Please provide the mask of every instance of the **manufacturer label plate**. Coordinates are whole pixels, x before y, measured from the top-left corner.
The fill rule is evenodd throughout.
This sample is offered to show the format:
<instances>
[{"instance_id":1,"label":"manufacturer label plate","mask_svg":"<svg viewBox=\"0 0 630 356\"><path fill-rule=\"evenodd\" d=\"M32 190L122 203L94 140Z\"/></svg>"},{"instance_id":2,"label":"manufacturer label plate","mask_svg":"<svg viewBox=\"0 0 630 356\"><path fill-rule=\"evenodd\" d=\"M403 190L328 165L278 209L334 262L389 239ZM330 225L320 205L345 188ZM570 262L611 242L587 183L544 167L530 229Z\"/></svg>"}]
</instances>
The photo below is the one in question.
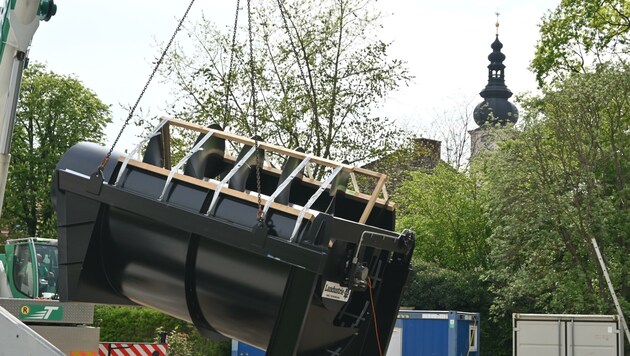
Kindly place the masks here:
<instances>
[{"instance_id":1,"label":"manufacturer label plate","mask_svg":"<svg viewBox=\"0 0 630 356\"><path fill-rule=\"evenodd\" d=\"M339 284L334 282L326 281L323 291L322 296L324 298L331 299L339 301L346 302L349 300L350 294L351 292L349 288L343 287Z\"/></svg>"}]
</instances>

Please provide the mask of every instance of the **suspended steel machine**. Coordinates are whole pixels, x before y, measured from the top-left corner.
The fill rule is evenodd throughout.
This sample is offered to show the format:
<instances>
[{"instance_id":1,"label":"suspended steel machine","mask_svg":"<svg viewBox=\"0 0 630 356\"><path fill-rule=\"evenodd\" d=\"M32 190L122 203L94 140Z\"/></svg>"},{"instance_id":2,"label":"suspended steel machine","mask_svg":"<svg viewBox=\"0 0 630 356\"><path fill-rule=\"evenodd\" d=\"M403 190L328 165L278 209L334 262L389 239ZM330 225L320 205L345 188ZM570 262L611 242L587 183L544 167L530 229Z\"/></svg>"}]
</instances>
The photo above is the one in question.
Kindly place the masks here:
<instances>
[{"instance_id":1,"label":"suspended steel machine","mask_svg":"<svg viewBox=\"0 0 630 356\"><path fill-rule=\"evenodd\" d=\"M413 232L394 233L395 208L384 189L385 175L225 132L217 126L204 127L175 119L165 119L127 156L113 151L109 164L101 171L94 172L108 149L94 144L82 143L71 148L58 163L52 187L59 225L59 290L62 300L112 304L143 305L193 323L206 337L226 336L266 349L269 355L383 355L396 319L402 293L408 277L414 242ZM197 132L195 145L173 166L170 139L173 127ZM283 163L281 170L270 164L270 156ZM359 185L374 187L368 191L359 192ZM319 179L308 172L321 172Z\"/></svg>"}]
</instances>

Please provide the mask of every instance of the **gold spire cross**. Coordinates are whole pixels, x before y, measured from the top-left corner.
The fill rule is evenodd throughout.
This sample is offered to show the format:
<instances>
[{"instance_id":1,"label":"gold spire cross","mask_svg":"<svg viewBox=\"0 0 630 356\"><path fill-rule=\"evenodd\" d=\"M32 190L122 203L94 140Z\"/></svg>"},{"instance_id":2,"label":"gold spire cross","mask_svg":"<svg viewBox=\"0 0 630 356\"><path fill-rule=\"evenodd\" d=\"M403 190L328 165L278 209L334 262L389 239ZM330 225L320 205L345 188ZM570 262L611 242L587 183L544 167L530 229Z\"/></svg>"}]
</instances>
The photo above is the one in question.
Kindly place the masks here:
<instances>
[{"instance_id":1,"label":"gold spire cross","mask_svg":"<svg viewBox=\"0 0 630 356\"><path fill-rule=\"evenodd\" d=\"M495 13L495 14L497 18L495 26L496 28L496 34L498 37L499 23L499 17L500 13L498 12L498 8L496 12Z\"/></svg>"}]
</instances>

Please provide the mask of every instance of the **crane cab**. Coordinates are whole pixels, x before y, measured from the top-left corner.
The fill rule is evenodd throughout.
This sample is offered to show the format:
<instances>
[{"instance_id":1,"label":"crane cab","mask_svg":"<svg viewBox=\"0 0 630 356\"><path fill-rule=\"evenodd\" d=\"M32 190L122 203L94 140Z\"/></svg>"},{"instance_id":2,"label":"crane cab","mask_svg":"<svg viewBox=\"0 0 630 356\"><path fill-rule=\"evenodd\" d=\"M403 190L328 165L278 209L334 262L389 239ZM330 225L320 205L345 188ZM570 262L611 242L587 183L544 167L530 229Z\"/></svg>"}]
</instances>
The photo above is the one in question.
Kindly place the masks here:
<instances>
[{"instance_id":1,"label":"crane cab","mask_svg":"<svg viewBox=\"0 0 630 356\"><path fill-rule=\"evenodd\" d=\"M47 299L56 299L57 293L58 257L57 240L31 237L7 240L5 247L5 254L0 256L0 271L4 270L4 275L0 276L3 280L0 283L0 296L6 297L36 299L40 298Z\"/></svg>"}]
</instances>

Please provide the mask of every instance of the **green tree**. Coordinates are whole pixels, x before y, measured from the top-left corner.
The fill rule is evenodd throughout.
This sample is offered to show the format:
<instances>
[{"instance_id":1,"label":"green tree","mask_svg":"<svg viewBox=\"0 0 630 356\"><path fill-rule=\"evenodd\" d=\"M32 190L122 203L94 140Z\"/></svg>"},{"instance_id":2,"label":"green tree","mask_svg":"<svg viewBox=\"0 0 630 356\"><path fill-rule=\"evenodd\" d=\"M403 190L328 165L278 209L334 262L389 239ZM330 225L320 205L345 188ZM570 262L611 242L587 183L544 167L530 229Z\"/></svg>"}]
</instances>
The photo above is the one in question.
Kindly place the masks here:
<instances>
[{"instance_id":1,"label":"green tree","mask_svg":"<svg viewBox=\"0 0 630 356\"><path fill-rule=\"evenodd\" d=\"M9 227L11 236L17 237L28 236L54 237L56 233L56 217L51 204L50 189L52 172L61 155L73 145L81 141L101 142L104 137L103 131L107 123L112 122L108 106L102 103L95 94L75 78L56 74L47 70L44 65L31 63L24 73L14 130L10 166L3 217L3 225Z\"/></svg>"},{"instance_id":2,"label":"green tree","mask_svg":"<svg viewBox=\"0 0 630 356\"><path fill-rule=\"evenodd\" d=\"M544 16L540 28L541 37L536 47L536 53L531 65L541 86L547 78L564 78L568 72L584 72L594 64L615 60L627 63L629 51L628 35L630 34L630 3L624 0L562 0L558 7Z\"/></svg>"},{"instance_id":3,"label":"green tree","mask_svg":"<svg viewBox=\"0 0 630 356\"><path fill-rule=\"evenodd\" d=\"M457 310L481 312L482 317L481 342L484 346L484 353L500 355L506 350L500 340L510 337L508 333L497 334L497 324L488 319L488 311L492 302L488 282L484 277L489 264L488 256L490 251L488 240L491 230L487 214L487 203L480 185L480 180L476 173L467 171L461 172L442 161L429 174L418 170L410 174L410 178L404 181L395 194L395 201L399 203L397 229L411 228L416 234L416 243L413 262L413 274L401 305L426 310Z\"/></svg>"},{"instance_id":4,"label":"green tree","mask_svg":"<svg viewBox=\"0 0 630 356\"><path fill-rule=\"evenodd\" d=\"M471 270L486 266L489 249L486 239L491 234L485 213L485 203L478 191L478 182L474 175L459 172L447 164L439 163L430 174L418 171L413 173L410 178L401 185L395 199L399 205L399 218L397 224L399 229L410 228L416 232L416 247L414 258L435 263L439 267L458 271Z\"/></svg>"},{"instance_id":5,"label":"green tree","mask_svg":"<svg viewBox=\"0 0 630 356\"><path fill-rule=\"evenodd\" d=\"M188 330L177 327L167 333L167 339L169 355L178 356L203 356L207 355L218 356L227 356L231 355L231 342L227 341L217 342L201 336L195 329ZM158 331L164 330L162 327Z\"/></svg>"},{"instance_id":6,"label":"green tree","mask_svg":"<svg viewBox=\"0 0 630 356\"><path fill-rule=\"evenodd\" d=\"M491 238L491 267L486 277L491 282L494 301L491 311L496 319L508 320L513 312L562 313L615 313L591 243L591 238L596 238L602 250L624 310L629 312L630 220L628 178L630 171L630 130L630 73L627 68L601 65L596 71L570 74L565 80L545 89L541 96L529 98L525 102L524 130L515 138L506 142L484 161L479 163L485 172L483 185L489 201L489 215L493 230Z\"/></svg>"},{"instance_id":7,"label":"green tree","mask_svg":"<svg viewBox=\"0 0 630 356\"><path fill-rule=\"evenodd\" d=\"M187 323L164 314L147 308L135 307L111 306L98 306L95 308L94 319L100 328L100 339L104 342L152 342L157 334L156 329L161 328L167 332L177 329L187 329Z\"/></svg>"},{"instance_id":8,"label":"green tree","mask_svg":"<svg viewBox=\"0 0 630 356\"><path fill-rule=\"evenodd\" d=\"M102 342L159 342L159 334L164 331L167 335L167 342L169 346L169 354L186 356L193 355L205 355L228 356L230 352L230 341L216 342L202 337L192 324L186 322L147 308L114 306L96 306L94 318L100 329L100 338Z\"/></svg>"},{"instance_id":9,"label":"green tree","mask_svg":"<svg viewBox=\"0 0 630 356\"><path fill-rule=\"evenodd\" d=\"M258 102L258 132L264 139L288 148L302 147L318 156L355 162L372 160L391 150L402 136L402 132L389 119L373 115L373 111L391 91L408 81L410 77L402 61L388 58L389 44L378 40L375 35L380 27L380 15L375 9L373 0L345 0L337 1L291 0L292 1L256 3L252 21L255 64L255 80ZM173 110L173 114L204 124L216 121L230 130L246 135L253 135L253 129L249 54L245 39L247 28L241 27L236 46L232 52L230 36L205 21L188 29L189 38L194 39L192 48L181 45L167 61L163 74L168 82L174 84L177 105ZM234 58L232 76L228 78L231 54ZM226 96L228 81L230 86L228 110L226 112ZM247 13L240 13L241 23L247 23Z\"/></svg>"}]
</instances>

